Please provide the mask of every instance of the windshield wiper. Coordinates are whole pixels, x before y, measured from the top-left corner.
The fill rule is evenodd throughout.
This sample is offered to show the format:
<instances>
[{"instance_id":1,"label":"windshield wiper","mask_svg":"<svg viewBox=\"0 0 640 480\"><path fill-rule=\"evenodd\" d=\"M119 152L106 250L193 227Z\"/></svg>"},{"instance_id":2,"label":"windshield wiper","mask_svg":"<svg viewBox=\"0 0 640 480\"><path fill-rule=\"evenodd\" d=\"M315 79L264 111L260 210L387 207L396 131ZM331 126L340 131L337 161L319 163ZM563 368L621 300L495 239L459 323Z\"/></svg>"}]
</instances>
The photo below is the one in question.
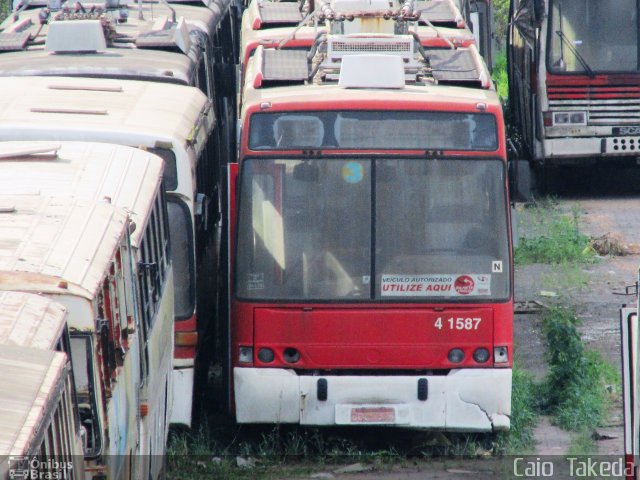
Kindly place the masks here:
<instances>
[{"instance_id":1,"label":"windshield wiper","mask_svg":"<svg viewBox=\"0 0 640 480\"><path fill-rule=\"evenodd\" d=\"M587 74L590 78L594 78L595 74L586 61L582 55L580 54L572 43L561 30L557 30L556 33L566 45L568 48L574 55L578 60L584 69Z\"/></svg>"}]
</instances>

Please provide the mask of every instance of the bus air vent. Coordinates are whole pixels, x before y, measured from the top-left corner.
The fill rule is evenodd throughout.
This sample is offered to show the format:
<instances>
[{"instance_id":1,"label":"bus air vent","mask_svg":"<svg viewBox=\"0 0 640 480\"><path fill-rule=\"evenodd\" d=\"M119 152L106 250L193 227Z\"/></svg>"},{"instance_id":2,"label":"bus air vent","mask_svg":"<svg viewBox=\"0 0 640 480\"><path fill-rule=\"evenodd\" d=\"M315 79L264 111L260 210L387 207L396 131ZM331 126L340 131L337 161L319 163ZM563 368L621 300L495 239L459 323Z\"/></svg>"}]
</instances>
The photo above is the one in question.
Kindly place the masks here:
<instances>
[{"instance_id":1,"label":"bus air vent","mask_svg":"<svg viewBox=\"0 0 640 480\"><path fill-rule=\"evenodd\" d=\"M24 50L28 41L30 37L29 32L25 32L13 33L0 33L0 51L19 51Z\"/></svg>"},{"instance_id":2,"label":"bus air vent","mask_svg":"<svg viewBox=\"0 0 640 480\"><path fill-rule=\"evenodd\" d=\"M307 58L307 52L298 50L284 50L264 49L263 60L263 74L264 80L275 81L303 81L307 79L309 75L309 70Z\"/></svg>"},{"instance_id":3,"label":"bus air vent","mask_svg":"<svg viewBox=\"0 0 640 480\"><path fill-rule=\"evenodd\" d=\"M105 50L107 46L103 26L100 20L76 20L72 21L54 21L50 22L44 50L52 52L92 52Z\"/></svg>"},{"instance_id":4,"label":"bus air vent","mask_svg":"<svg viewBox=\"0 0 640 480\"><path fill-rule=\"evenodd\" d=\"M180 18L177 23L169 28L158 30L153 30L139 34L135 41L136 47L152 49L155 48L178 48L184 53L188 53L191 47L191 42L189 34L188 27L184 18Z\"/></svg>"},{"instance_id":5,"label":"bus air vent","mask_svg":"<svg viewBox=\"0 0 640 480\"><path fill-rule=\"evenodd\" d=\"M259 2L259 9L260 19L262 24L270 24L289 25L294 26L301 22L303 18L297 2L268 2Z\"/></svg>"},{"instance_id":6,"label":"bus air vent","mask_svg":"<svg viewBox=\"0 0 640 480\"><path fill-rule=\"evenodd\" d=\"M338 82L339 86L345 88L376 88L399 89L405 87L405 80L404 63L402 57L398 56L384 55L353 55L343 57Z\"/></svg>"}]
</instances>

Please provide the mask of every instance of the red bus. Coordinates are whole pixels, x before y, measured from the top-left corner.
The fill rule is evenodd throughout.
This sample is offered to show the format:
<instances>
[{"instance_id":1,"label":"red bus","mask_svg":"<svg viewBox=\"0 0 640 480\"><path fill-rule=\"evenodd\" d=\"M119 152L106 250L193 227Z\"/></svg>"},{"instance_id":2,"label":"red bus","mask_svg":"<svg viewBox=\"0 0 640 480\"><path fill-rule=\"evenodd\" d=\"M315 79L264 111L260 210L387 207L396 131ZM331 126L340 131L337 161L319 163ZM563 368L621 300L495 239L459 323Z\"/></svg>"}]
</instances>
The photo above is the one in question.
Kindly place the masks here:
<instances>
[{"instance_id":1,"label":"red bus","mask_svg":"<svg viewBox=\"0 0 640 480\"><path fill-rule=\"evenodd\" d=\"M511 5L508 40L509 84L509 100L514 121L522 137L522 153L534 167L551 167L621 162L637 163L640 146L640 69L638 3L632 0L622 0L613 4L594 0L512 0Z\"/></svg>"},{"instance_id":2,"label":"red bus","mask_svg":"<svg viewBox=\"0 0 640 480\"><path fill-rule=\"evenodd\" d=\"M307 51L257 49L247 68L242 110L239 162L229 166L228 199L230 360L229 399L239 423L296 423L310 425L379 424L457 431L491 431L509 429L512 360L513 280L504 124L501 106L476 48L422 50L412 36L328 35L326 44L315 49L327 55L307 62ZM359 55L363 48L377 55Z\"/></svg>"}]
</instances>

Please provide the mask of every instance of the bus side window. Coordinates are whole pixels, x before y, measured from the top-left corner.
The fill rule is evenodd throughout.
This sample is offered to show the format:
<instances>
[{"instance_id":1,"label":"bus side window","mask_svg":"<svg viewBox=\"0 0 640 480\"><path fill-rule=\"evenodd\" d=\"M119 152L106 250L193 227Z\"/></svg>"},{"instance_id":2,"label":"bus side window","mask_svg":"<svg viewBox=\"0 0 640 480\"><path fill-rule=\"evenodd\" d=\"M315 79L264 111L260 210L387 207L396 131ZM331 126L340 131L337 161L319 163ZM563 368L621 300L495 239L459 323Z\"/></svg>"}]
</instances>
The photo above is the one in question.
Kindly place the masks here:
<instances>
[{"instance_id":1,"label":"bus side window","mask_svg":"<svg viewBox=\"0 0 640 480\"><path fill-rule=\"evenodd\" d=\"M84 455L88 458L96 458L102 450L101 437L101 423L97 407L96 388L94 381L94 370L95 360L91 335L87 334L76 333L71 336L71 353L80 424L84 430Z\"/></svg>"}]
</instances>

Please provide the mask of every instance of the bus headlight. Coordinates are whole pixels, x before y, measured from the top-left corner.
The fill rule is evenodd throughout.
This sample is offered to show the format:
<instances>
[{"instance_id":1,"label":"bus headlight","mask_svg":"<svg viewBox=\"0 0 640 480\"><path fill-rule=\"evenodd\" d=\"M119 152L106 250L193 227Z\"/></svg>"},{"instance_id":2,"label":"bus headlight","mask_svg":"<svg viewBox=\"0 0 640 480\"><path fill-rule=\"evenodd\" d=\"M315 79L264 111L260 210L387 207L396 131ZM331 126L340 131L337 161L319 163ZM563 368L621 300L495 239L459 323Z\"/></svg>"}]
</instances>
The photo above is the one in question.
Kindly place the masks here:
<instances>
[{"instance_id":1,"label":"bus headlight","mask_svg":"<svg viewBox=\"0 0 640 480\"><path fill-rule=\"evenodd\" d=\"M241 346L239 349L239 362L244 363L252 363L253 361L253 348L244 346L246 347Z\"/></svg>"},{"instance_id":2,"label":"bus headlight","mask_svg":"<svg viewBox=\"0 0 640 480\"><path fill-rule=\"evenodd\" d=\"M448 360L452 363L459 363L463 361L464 357L464 353L461 349L457 348L453 348L455 349L450 350L448 354Z\"/></svg>"},{"instance_id":3,"label":"bus headlight","mask_svg":"<svg viewBox=\"0 0 640 480\"><path fill-rule=\"evenodd\" d=\"M484 363L488 361L490 356L489 351L485 348L479 348L474 351L473 355L473 359L478 363Z\"/></svg>"},{"instance_id":4,"label":"bus headlight","mask_svg":"<svg viewBox=\"0 0 640 480\"><path fill-rule=\"evenodd\" d=\"M553 112L553 125L587 125L587 115L585 111L574 111L572 112Z\"/></svg>"},{"instance_id":5,"label":"bus headlight","mask_svg":"<svg viewBox=\"0 0 640 480\"><path fill-rule=\"evenodd\" d=\"M300 359L300 353L294 348L289 347L291 348L286 348L283 353L283 357L286 362L289 363L295 363L299 361Z\"/></svg>"},{"instance_id":6,"label":"bus headlight","mask_svg":"<svg viewBox=\"0 0 640 480\"><path fill-rule=\"evenodd\" d=\"M262 348L258 351L258 355L257 355L259 360L265 363L271 363L274 359L275 356L273 351L269 348Z\"/></svg>"}]
</instances>

